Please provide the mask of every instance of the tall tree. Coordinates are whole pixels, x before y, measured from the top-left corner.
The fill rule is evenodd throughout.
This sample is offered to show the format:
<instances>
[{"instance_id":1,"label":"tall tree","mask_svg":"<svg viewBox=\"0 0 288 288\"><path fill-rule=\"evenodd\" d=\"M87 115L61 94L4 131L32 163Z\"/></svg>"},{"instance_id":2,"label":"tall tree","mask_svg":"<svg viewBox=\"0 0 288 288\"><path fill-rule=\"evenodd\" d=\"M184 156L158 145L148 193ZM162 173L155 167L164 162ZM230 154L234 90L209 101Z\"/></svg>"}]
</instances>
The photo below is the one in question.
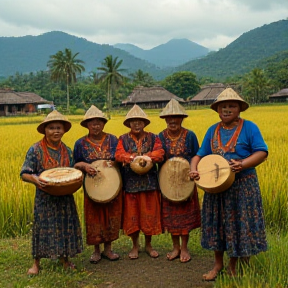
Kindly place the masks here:
<instances>
[{"instance_id":1,"label":"tall tree","mask_svg":"<svg viewBox=\"0 0 288 288\"><path fill-rule=\"evenodd\" d=\"M123 77L120 73L126 70L125 69L121 69L120 67L123 61L122 59L118 61L118 57L113 58L113 57L114 56L110 55L106 57L102 63L102 67L98 67L97 69L99 70L100 80L105 83L106 87L107 95L107 99L106 103L107 109L107 115L110 120L110 116L113 96L116 89L122 82L123 81Z\"/></svg>"},{"instance_id":2,"label":"tall tree","mask_svg":"<svg viewBox=\"0 0 288 288\"><path fill-rule=\"evenodd\" d=\"M64 52L59 50L55 55L51 55L47 65L50 70L51 74L51 80L56 81L62 81L66 83L67 93L67 111L69 112L70 108L69 85L76 83L77 79L77 74L81 74L82 71L85 71L85 67L81 64L84 64L84 61L76 58L79 53L73 54L70 49L65 48Z\"/></svg>"},{"instance_id":3,"label":"tall tree","mask_svg":"<svg viewBox=\"0 0 288 288\"><path fill-rule=\"evenodd\" d=\"M194 73L187 71L183 71L181 72L177 72L165 78L162 82L162 86L170 92L174 94L179 97L186 99L190 96L191 96L197 93L200 89L200 84L198 80L197 81L196 76Z\"/></svg>"},{"instance_id":4,"label":"tall tree","mask_svg":"<svg viewBox=\"0 0 288 288\"><path fill-rule=\"evenodd\" d=\"M244 95L245 95L247 100L253 103L257 103L264 102L267 100L269 92L270 84L270 80L265 76L264 71L258 68L254 68L250 73L246 74L243 78L243 83L242 81L243 86L242 90Z\"/></svg>"},{"instance_id":5,"label":"tall tree","mask_svg":"<svg viewBox=\"0 0 288 288\"><path fill-rule=\"evenodd\" d=\"M146 87L150 87L154 85L155 85L155 81L152 76L148 73L145 73L143 70L139 69L133 73L132 73L128 75L132 78L132 82L137 85L140 85Z\"/></svg>"}]
</instances>

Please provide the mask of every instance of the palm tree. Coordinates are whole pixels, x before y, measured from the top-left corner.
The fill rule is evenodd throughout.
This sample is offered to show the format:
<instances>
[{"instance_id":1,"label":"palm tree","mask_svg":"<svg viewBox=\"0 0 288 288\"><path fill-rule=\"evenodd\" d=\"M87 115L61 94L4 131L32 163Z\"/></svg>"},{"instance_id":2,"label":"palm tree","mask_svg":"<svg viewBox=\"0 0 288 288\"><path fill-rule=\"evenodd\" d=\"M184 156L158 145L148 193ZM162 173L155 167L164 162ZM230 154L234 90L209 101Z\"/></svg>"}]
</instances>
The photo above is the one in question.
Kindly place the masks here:
<instances>
[{"instance_id":1,"label":"palm tree","mask_svg":"<svg viewBox=\"0 0 288 288\"><path fill-rule=\"evenodd\" d=\"M47 65L49 67L51 74L51 80L55 81L55 82L59 81L63 81L66 83L67 91L67 110L69 113L70 107L69 88L69 84L74 84L77 80L76 75L82 73L80 72L85 71L85 67L81 64L84 64L84 61L76 58L79 53L72 54L72 50L65 48L64 52L59 50L55 55L51 55Z\"/></svg>"},{"instance_id":2,"label":"palm tree","mask_svg":"<svg viewBox=\"0 0 288 288\"><path fill-rule=\"evenodd\" d=\"M258 68L254 68L251 72L245 75L243 79L243 86L244 94L249 95L249 100L255 103L259 103L267 101L267 97L270 86L270 80L265 76L264 71Z\"/></svg>"},{"instance_id":3,"label":"palm tree","mask_svg":"<svg viewBox=\"0 0 288 288\"><path fill-rule=\"evenodd\" d=\"M118 57L113 58L113 57L114 56L110 55L106 57L102 63L102 67L100 67L96 68L102 72L99 73L100 77L100 80L105 83L107 91L107 100L106 98L107 114L107 115L110 120L110 115L112 103L112 99L115 91L117 87L118 86L122 83L123 79L123 76L119 73L126 70L124 69L119 69L123 61L122 59L118 61Z\"/></svg>"},{"instance_id":4,"label":"palm tree","mask_svg":"<svg viewBox=\"0 0 288 288\"><path fill-rule=\"evenodd\" d=\"M132 78L132 82L136 84L137 85L146 86L144 87L149 87L155 85L155 82L152 76L148 73L143 72L143 70L139 69L133 73L132 72L129 76L133 77Z\"/></svg>"}]
</instances>

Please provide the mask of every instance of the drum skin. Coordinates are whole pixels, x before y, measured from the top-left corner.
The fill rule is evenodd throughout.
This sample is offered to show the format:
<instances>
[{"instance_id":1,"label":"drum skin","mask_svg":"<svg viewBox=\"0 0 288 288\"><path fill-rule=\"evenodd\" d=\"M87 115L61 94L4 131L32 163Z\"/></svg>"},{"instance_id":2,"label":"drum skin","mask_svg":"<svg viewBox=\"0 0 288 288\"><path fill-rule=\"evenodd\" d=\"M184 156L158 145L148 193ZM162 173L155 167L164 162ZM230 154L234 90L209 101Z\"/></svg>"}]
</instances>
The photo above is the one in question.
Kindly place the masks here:
<instances>
[{"instance_id":1,"label":"drum skin","mask_svg":"<svg viewBox=\"0 0 288 288\"><path fill-rule=\"evenodd\" d=\"M117 165L111 165L111 161L105 160L98 160L91 163L92 166L96 169L97 173L95 176L86 175L84 181L84 187L87 194L93 201L100 203L106 203L112 201L119 193L122 188L122 180L121 175L119 169Z\"/></svg>"},{"instance_id":2,"label":"drum skin","mask_svg":"<svg viewBox=\"0 0 288 288\"><path fill-rule=\"evenodd\" d=\"M193 195L195 183L190 179L189 175L190 167L189 163L186 159L179 157L173 157L166 161L161 168L159 174L159 182L160 188L162 195L171 201L176 202L184 201Z\"/></svg>"},{"instance_id":3,"label":"drum skin","mask_svg":"<svg viewBox=\"0 0 288 288\"><path fill-rule=\"evenodd\" d=\"M200 180L195 180L196 185L200 188L209 193L219 193L224 191L228 189L233 183L235 179L235 173L231 171L228 161L223 157L219 155L215 154L211 154L202 158L199 162L197 168L200 176Z\"/></svg>"},{"instance_id":4,"label":"drum skin","mask_svg":"<svg viewBox=\"0 0 288 288\"><path fill-rule=\"evenodd\" d=\"M144 158L147 158L147 156L137 156L131 164L130 162L130 167L133 171L139 175L143 175L149 172L149 171L153 166L152 160L148 157L150 160L151 161L148 161Z\"/></svg>"},{"instance_id":5,"label":"drum skin","mask_svg":"<svg viewBox=\"0 0 288 288\"><path fill-rule=\"evenodd\" d=\"M41 191L42 190L51 195L56 196L62 196L72 194L76 192L77 190L81 188L83 180L83 173L79 170L74 168L68 167L60 167L56 168L49 169L44 171L40 174L39 179L48 183L45 187L41 187Z\"/></svg>"}]
</instances>

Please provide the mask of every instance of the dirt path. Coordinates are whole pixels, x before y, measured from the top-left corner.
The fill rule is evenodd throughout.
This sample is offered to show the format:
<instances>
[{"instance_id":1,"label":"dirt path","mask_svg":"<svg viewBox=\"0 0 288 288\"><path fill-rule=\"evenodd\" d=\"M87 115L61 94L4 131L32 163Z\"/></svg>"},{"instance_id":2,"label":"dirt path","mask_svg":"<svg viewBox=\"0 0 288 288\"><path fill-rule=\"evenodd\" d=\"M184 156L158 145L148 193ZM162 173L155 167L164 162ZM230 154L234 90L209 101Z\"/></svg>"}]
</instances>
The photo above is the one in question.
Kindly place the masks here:
<instances>
[{"instance_id":1,"label":"dirt path","mask_svg":"<svg viewBox=\"0 0 288 288\"><path fill-rule=\"evenodd\" d=\"M213 257L205 256L192 255L192 260L187 264L180 263L179 259L172 261L168 261L165 256L167 251L159 251L160 253L160 257L156 259L152 259L144 252L139 252L139 259L135 260L130 260L126 254L121 254L121 258L119 261L113 262L103 259L97 264L92 266L88 263L84 264L87 270L97 274L97 276L105 281L95 287L101 288L114 288L118 287L129 288L171 288L169 287L194 288L213 288L213 282L202 282L202 274L208 271L213 265Z\"/></svg>"}]
</instances>

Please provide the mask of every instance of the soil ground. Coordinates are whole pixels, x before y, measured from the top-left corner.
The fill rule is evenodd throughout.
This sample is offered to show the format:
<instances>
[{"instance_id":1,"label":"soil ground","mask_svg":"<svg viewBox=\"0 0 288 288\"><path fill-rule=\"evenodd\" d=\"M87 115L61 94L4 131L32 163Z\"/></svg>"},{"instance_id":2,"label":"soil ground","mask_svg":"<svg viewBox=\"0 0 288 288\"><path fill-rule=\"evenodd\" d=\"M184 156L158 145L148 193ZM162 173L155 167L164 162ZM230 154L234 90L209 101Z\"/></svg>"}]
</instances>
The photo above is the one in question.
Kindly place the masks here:
<instances>
[{"instance_id":1,"label":"soil ground","mask_svg":"<svg viewBox=\"0 0 288 288\"><path fill-rule=\"evenodd\" d=\"M131 288L168 288L172 287L191 288L212 288L214 284L211 282L206 282L202 281L202 275L213 267L213 257L205 255L206 256L191 255L192 259L189 263L181 263L178 258L173 261L168 261L166 258L167 251L158 250L160 257L155 259L150 258L145 252L140 252L138 260L130 260L127 254L120 254L120 260L112 262L105 259L102 259L97 265L91 265L88 258L83 264L87 270L97 274L97 275L105 281L97 286L99 288L114 288L118 287Z\"/></svg>"}]
</instances>

